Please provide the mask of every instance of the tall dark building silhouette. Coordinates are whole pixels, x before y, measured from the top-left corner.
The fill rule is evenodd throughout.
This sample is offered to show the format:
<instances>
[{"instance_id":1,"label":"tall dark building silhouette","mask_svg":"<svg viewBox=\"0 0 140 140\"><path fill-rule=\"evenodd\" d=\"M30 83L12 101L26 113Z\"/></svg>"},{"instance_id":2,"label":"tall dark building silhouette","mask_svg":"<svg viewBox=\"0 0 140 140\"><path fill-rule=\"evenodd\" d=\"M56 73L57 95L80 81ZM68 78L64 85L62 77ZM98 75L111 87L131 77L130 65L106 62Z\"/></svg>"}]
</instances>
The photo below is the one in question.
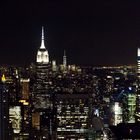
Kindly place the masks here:
<instances>
[{"instance_id":1,"label":"tall dark building silhouette","mask_svg":"<svg viewBox=\"0 0 140 140\"><path fill-rule=\"evenodd\" d=\"M8 98L8 94L5 83L5 78L3 74L1 81L0 82L0 140L6 140L10 139L8 137L8 132L9 116L9 111Z\"/></svg>"}]
</instances>

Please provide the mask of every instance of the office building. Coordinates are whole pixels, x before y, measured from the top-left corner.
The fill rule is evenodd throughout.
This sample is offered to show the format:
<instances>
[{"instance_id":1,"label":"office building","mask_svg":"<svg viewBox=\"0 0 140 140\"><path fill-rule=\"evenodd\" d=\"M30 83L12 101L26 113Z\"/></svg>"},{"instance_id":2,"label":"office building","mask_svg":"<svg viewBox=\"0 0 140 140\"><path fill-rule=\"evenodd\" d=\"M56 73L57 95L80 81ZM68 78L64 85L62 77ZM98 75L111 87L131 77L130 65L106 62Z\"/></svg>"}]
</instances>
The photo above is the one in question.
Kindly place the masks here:
<instances>
[{"instance_id":1,"label":"office building","mask_svg":"<svg viewBox=\"0 0 140 140\"><path fill-rule=\"evenodd\" d=\"M118 124L123 122L123 116L122 107L120 103L118 102L116 102L112 104L111 103L110 108L109 122L110 125L115 125L116 126Z\"/></svg>"},{"instance_id":2,"label":"office building","mask_svg":"<svg viewBox=\"0 0 140 140\"><path fill-rule=\"evenodd\" d=\"M57 134L57 140L74 139L84 140L89 138L88 133L92 123L91 118L91 108L90 95L86 93L58 93L54 96L56 96L56 108L57 112L56 116Z\"/></svg>"}]
</instances>

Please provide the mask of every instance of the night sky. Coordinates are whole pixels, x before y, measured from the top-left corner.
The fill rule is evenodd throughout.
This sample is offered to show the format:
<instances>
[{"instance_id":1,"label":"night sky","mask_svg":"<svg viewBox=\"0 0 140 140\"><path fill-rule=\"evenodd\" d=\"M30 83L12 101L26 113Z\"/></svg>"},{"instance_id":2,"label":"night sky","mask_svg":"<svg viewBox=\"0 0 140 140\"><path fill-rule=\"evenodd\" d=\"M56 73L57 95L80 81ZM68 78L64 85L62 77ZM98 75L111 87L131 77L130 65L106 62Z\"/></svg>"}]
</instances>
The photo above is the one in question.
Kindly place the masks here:
<instances>
[{"instance_id":1,"label":"night sky","mask_svg":"<svg viewBox=\"0 0 140 140\"><path fill-rule=\"evenodd\" d=\"M95 66L100 65L119 65L123 64L127 65L132 64L136 64L136 55L137 47L140 46L140 2L131 1L131 3L127 2L119 2L115 0L110 1L102 0L85 1L79 0L75 1L65 0L65 2L61 0L38 0L38 2L28 1L12 1L8 3L1 3L0 6L0 65L10 64L11 65L27 65L31 63L31 62L35 62L37 49L40 47L41 33L41 26L43 25L45 28L45 45L49 52L50 56L50 60L56 59L57 63L62 63L63 51L65 48L68 60L68 64L87 65Z\"/></svg>"}]
</instances>

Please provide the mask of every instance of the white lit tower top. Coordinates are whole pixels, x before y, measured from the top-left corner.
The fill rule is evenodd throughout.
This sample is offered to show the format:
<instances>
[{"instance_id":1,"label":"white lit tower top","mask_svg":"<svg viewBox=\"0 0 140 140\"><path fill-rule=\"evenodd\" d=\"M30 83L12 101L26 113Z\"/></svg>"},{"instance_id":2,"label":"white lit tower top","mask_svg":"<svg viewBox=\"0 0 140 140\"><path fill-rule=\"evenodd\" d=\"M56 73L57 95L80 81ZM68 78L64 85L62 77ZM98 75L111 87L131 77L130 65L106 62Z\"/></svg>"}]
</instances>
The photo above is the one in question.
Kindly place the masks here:
<instances>
[{"instance_id":1,"label":"white lit tower top","mask_svg":"<svg viewBox=\"0 0 140 140\"><path fill-rule=\"evenodd\" d=\"M45 63L45 64L49 63L49 56L48 51L45 46L44 39L44 29L42 26L42 31L41 44L40 48L38 49L37 56L37 61L36 59L37 63Z\"/></svg>"},{"instance_id":2,"label":"white lit tower top","mask_svg":"<svg viewBox=\"0 0 140 140\"><path fill-rule=\"evenodd\" d=\"M67 65L67 59L65 50L64 49L63 61L63 66L66 67Z\"/></svg>"},{"instance_id":3,"label":"white lit tower top","mask_svg":"<svg viewBox=\"0 0 140 140\"><path fill-rule=\"evenodd\" d=\"M138 76L140 79L140 48L138 48L137 53L137 70Z\"/></svg>"}]
</instances>

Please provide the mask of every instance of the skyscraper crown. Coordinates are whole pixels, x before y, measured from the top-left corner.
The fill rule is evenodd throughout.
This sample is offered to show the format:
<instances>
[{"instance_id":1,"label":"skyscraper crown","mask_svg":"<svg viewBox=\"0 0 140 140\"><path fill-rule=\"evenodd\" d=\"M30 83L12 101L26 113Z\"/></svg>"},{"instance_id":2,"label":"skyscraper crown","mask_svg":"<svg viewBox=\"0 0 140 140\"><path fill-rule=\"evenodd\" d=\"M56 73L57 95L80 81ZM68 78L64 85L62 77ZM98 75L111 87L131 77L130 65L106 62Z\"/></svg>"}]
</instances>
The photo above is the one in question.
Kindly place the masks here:
<instances>
[{"instance_id":1,"label":"skyscraper crown","mask_svg":"<svg viewBox=\"0 0 140 140\"><path fill-rule=\"evenodd\" d=\"M46 63L44 64L49 63L49 55L47 50L45 46L44 39L44 29L42 26L42 34L41 41L41 45L37 53L37 63Z\"/></svg>"}]
</instances>

